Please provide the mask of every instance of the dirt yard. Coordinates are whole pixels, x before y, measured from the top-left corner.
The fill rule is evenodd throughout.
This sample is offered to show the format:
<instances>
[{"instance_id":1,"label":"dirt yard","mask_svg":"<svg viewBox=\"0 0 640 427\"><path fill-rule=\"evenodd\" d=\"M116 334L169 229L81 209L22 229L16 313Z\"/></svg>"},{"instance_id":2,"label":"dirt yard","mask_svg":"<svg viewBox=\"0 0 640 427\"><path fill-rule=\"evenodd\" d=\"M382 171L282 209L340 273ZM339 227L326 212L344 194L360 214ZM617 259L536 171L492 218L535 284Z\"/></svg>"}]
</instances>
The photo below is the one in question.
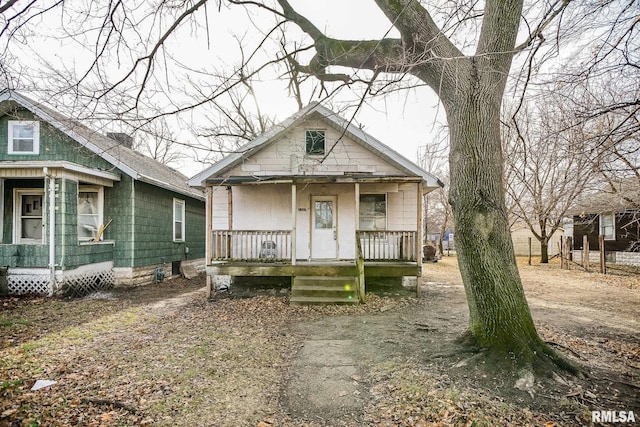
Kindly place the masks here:
<instances>
[{"instance_id":1,"label":"dirt yard","mask_svg":"<svg viewBox=\"0 0 640 427\"><path fill-rule=\"evenodd\" d=\"M262 288L252 297L219 294L214 301L206 302L202 290L203 280L176 280L134 290L117 290L81 299L9 298L0 300L0 425L19 426L55 425L118 426L123 425L210 426L578 426L591 425L591 410L632 411L640 422L640 279L561 270L555 265L520 265L525 290L539 330L545 340L584 368L589 377L579 378L563 375L535 379L524 391L514 387L517 378L487 371L473 362L474 358L455 340L467 326L468 313L455 258L446 258L437 263L426 263L422 299L389 295L369 295L366 306L289 307L286 292ZM57 381L52 386L30 391L38 379Z\"/></svg>"}]
</instances>

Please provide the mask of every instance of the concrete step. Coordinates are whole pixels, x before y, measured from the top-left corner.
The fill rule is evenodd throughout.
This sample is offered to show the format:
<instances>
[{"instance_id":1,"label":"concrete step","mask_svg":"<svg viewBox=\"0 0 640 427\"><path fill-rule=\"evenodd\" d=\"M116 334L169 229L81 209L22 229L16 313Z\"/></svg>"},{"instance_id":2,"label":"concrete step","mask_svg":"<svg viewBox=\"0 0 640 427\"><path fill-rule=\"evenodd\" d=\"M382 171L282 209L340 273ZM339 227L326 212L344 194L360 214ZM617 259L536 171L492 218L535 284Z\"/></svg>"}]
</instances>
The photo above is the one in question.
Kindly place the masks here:
<instances>
[{"instance_id":1,"label":"concrete step","mask_svg":"<svg viewBox=\"0 0 640 427\"><path fill-rule=\"evenodd\" d=\"M301 286L305 286L322 285L330 286L336 284L343 286L345 284L352 284L358 279L354 276L297 276L294 278L294 282Z\"/></svg>"},{"instance_id":2,"label":"concrete step","mask_svg":"<svg viewBox=\"0 0 640 427\"><path fill-rule=\"evenodd\" d=\"M291 292L291 296L316 296L331 297L342 298L351 296L356 297L356 289L350 284L348 288L345 286L331 286L311 285L297 286L293 285Z\"/></svg>"},{"instance_id":3,"label":"concrete step","mask_svg":"<svg viewBox=\"0 0 640 427\"><path fill-rule=\"evenodd\" d=\"M294 297L293 294L290 299L290 304L297 305L317 305L340 304L356 304L359 302L357 297L347 298L322 297L314 296L298 296Z\"/></svg>"}]
</instances>

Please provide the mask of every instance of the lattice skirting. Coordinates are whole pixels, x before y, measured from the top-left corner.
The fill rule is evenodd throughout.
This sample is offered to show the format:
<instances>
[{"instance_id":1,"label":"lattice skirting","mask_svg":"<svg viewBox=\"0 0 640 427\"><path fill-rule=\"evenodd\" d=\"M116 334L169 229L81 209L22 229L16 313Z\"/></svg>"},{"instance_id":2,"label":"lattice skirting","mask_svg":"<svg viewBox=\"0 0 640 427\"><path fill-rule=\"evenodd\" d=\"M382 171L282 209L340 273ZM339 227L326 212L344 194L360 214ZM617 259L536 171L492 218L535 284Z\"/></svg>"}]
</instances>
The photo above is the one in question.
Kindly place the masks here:
<instances>
[{"instance_id":1,"label":"lattice skirting","mask_svg":"<svg viewBox=\"0 0 640 427\"><path fill-rule=\"evenodd\" d=\"M47 269L16 269L10 268L7 275L8 287L9 293L14 295L33 294L41 294L46 295L50 294L50 271Z\"/></svg>"},{"instance_id":2,"label":"lattice skirting","mask_svg":"<svg viewBox=\"0 0 640 427\"><path fill-rule=\"evenodd\" d=\"M34 269L12 268L8 269L7 280L9 293L14 295L31 294L77 296L83 296L96 291L113 287L115 276L113 270L113 264L108 262L83 266L74 270L56 271L55 287L52 291L50 287L50 273L48 269Z\"/></svg>"},{"instance_id":3,"label":"lattice skirting","mask_svg":"<svg viewBox=\"0 0 640 427\"><path fill-rule=\"evenodd\" d=\"M64 275L63 282L56 293L61 293L68 296L83 296L96 291L112 288L114 283L115 276L111 267L107 269L97 269L92 271L65 273Z\"/></svg>"}]
</instances>

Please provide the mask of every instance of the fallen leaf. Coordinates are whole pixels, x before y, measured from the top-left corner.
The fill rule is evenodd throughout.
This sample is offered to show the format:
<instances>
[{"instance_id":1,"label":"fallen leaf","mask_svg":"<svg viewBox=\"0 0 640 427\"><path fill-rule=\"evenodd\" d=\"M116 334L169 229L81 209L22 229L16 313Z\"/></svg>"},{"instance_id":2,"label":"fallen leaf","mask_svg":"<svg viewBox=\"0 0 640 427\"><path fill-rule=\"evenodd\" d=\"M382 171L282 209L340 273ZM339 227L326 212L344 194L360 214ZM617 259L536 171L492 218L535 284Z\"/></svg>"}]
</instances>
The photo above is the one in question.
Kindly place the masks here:
<instances>
[{"instance_id":1,"label":"fallen leaf","mask_svg":"<svg viewBox=\"0 0 640 427\"><path fill-rule=\"evenodd\" d=\"M0 414L0 418L5 418L10 416L16 413L17 411L17 409L10 409L2 412L2 414Z\"/></svg>"}]
</instances>

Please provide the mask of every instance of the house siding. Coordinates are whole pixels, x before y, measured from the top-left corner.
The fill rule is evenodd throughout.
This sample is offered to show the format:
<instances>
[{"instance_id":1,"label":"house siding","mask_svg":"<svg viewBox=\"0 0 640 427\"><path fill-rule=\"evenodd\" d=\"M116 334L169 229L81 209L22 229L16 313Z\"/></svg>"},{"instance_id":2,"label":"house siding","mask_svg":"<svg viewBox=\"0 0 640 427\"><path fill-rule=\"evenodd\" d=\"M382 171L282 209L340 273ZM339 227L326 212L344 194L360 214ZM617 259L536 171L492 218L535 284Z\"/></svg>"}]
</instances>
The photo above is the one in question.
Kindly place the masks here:
<instances>
[{"instance_id":1,"label":"house siding","mask_svg":"<svg viewBox=\"0 0 640 427\"><path fill-rule=\"evenodd\" d=\"M98 155L92 152L73 140L63 133L46 122L40 121L40 143L38 155L17 154L8 154L8 121L13 120L40 120L26 109L19 109L11 114L0 117L0 160L21 161L31 161L35 160L48 161L58 160L59 161L67 161L92 168L104 170L112 170L113 166Z\"/></svg>"},{"instance_id":2,"label":"house siding","mask_svg":"<svg viewBox=\"0 0 640 427\"><path fill-rule=\"evenodd\" d=\"M306 120L305 122L285 133L282 137L248 159L244 160L243 164L230 171L228 175L235 176L295 175L302 174L313 175L353 173L372 173L376 175L386 175L397 176L405 174L356 142L319 120ZM319 162L324 156L320 155L311 156L306 154L305 130L318 129L325 130L325 151L328 152L333 147L331 151L323 161Z\"/></svg>"},{"instance_id":3,"label":"house siding","mask_svg":"<svg viewBox=\"0 0 640 427\"><path fill-rule=\"evenodd\" d=\"M127 175L123 175L121 181L115 182L112 188L105 188L104 197L104 221L112 220L110 226L105 230L104 239L114 241L114 267L129 267L133 266L134 253L134 246L133 228L135 220L134 217L134 186L133 179Z\"/></svg>"},{"instance_id":4,"label":"house siding","mask_svg":"<svg viewBox=\"0 0 640 427\"><path fill-rule=\"evenodd\" d=\"M135 257L133 261L133 267L152 265L157 265L163 262L179 261L203 258L205 254L205 227L204 202L176 193L169 192L141 182L135 182L135 223L134 227L135 237ZM185 242L173 242L173 198L185 200ZM189 253L185 254L185 247L189 247Z\"/></svg>"},{"instance_id":5,"label":"house siding","mask_svg":"<svg viewBox=\"0 0 640 427\"><path fill-rule=\"evenodd\" d=\"M541 245L539 241L528 228L519 228L511 232L512 239L516 256L529 256L529 238L531 238L531 256L541 256ZM550 239L548 245L548 255L553 256L559 253L559 245L563 235L563 231L556 231Z\"/></svg>"},{"instance_id":6,"label":"house siding","mask_svg":"<svg viewBox=\"0 0 640 427\"><path fill-rule=\"evenodd\" d=\"M231 225L229 223L229 191L226 186L213 187L212 208L212 230L225 230L230 229Z\"/></svg>"},{"instance_id":7,"label":"house siding","mask_svg":"<svg viewBox=\"0 0 640 427\"><path fill-rule=\"evenodd\" d=\"M114 243L108 241L97 243L80 243L78 239L77 224L78 182L65 179L56 180L58 190L56 201L57 205L56 214L56 263L64 270L74 269L84 265L112 261L114 257ZM108 217L104 214L105 223Z\"/></svg>"},{"instance_id":8,"label":"house siding","mask_svg":"<svg viewBox=\"0 0 640 427\"><path fill-rule=\"evenodd\" d=\"M271 184L270 185L240 186L232 186L232 223L230 228L228 213L229 205L227 188L214 186L213 207L213 230L231 229L236 230L291 230L291 184ZM310 228L312 208L311 201L313 196L329 195L337 197L337 231L338 259L353 259L355 255L355 233L360 220L355 217L355 184L306 184L297 186L296 202L296 259L307 259L311 258L310 247ZM396 231L417 231L418 194L417 183L373 183L360 185L360 194L387 194L387 230Z\"/></svg>"},{"instance_id":9,"label":"house siding","mask_svg":"<svg viewBox=\"0 0 640 427\"><path fill-rule=\"evenodd\" d=\"M622 252L630 250L633 245L638 242L640 230L640 224L637 223L638 213L632 212L619 212L615 214L615 240L605 240L605 250L613 252L618 251ZM590 249L595 250L599 248L599 214L589 214L582 217L578 216L574 216L574 241L573 245L575 249L583 249L583 236L587 234Z\"/></svg>"}]
</instances>

